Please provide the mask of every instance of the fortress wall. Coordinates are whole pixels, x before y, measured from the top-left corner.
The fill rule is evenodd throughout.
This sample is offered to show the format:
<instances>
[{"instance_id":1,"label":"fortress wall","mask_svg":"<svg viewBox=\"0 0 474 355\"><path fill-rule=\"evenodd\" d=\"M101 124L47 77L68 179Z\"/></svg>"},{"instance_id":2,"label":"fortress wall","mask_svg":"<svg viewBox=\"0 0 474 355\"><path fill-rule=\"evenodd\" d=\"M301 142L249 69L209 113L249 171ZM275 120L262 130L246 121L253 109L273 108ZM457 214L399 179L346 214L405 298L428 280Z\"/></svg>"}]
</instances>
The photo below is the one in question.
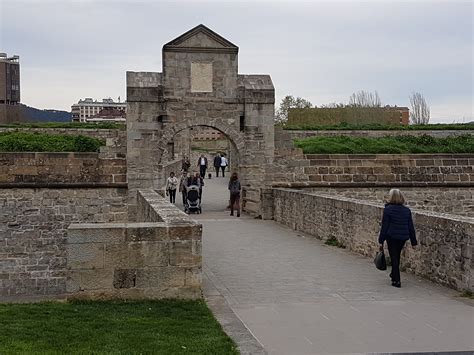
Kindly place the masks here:
<instances>
[{"instance_id":1,"label":"fortress wall","mask_svg":"<svg viewBox=\"0 0 474 355\"><path fill-rule=\"evenodd\" d=\"M65 244L67 228L72 223L91 222L125 222L127 217L127 208L126 204L127 188L58 188L54 189L42 188L11 188L9 189L0 189L0 297L20 295L54 295L63 294L66 290L66 253Z\"/></svg>"},{"instance_id":2,"label":"fortress wall","mask_svg":"<svg viewBox=\"0 0 474 355\"><path fill-rule=\"evenodd\" d=\"M383 208L383 204L337 196L322 195L316 192L307 192L296 190L278 188L273 190L273 216L275 221L297 230L314 236L319 239L324 240L335 238L349 250L369 257L373 258L378 248L377 236L380 230ZM465 217L418 210L412 210L419 246L415 251L409 247L404 248L401 269L426 278L438 283L460 290L474 290L473 266L474 218Z\"/></svg>"}]
</instances>

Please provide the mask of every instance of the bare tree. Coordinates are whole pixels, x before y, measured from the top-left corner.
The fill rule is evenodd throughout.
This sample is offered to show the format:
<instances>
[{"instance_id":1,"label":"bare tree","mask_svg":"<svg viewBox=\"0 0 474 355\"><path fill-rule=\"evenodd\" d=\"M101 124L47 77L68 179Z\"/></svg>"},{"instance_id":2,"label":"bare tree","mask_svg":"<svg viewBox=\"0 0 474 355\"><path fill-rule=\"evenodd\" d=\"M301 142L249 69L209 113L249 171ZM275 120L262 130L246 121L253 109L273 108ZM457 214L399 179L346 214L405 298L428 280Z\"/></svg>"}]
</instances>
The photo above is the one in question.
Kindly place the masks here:
<instances>
[{"instance_id":1,"label":"bare tree","mask_svg":"<svg viewBox=\"0 0 474 355\"><path fill-rule=\"evenodd\" d=\"M349 106L358 107L381 107L382 104L379 96L377 92L372 93L362 90L355 93L353 93L350 97L349 102Z\"/></svg>"},{"instance_id":2,"label":"bare tree","mask_svg":"<svg viewBox=\"0 0 474 355\"><path fill-rule=\"evenodd\" d=\"M411 106L410 119L412 124L428 124L430 119L430 109L425 100L422 94L417 92L413 92L411 96L409 97Z\"/></svg>"},{"instance_id":3,"label":"bare tree","mask_svg":"<svg viewBox=\"0 0 474 355\"><path fill-rule=\"evenodd\" d=\"M282 99L276 113L275 121L279 123L288 121L288 110L291 108L312 108L313 106L311 102L307 100L300 97L294 98L292 95L288 95Z\"/></svg>"}]
</instances>

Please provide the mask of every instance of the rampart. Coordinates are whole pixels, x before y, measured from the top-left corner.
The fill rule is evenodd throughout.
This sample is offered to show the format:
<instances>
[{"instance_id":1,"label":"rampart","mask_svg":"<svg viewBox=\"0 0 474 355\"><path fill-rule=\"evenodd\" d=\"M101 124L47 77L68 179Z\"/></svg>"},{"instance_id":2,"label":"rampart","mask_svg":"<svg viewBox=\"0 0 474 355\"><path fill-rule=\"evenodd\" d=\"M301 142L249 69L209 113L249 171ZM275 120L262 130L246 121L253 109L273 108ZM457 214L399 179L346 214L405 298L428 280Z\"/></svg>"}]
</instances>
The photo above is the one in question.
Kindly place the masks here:
<instances>
[{"instance_id":1,"label":"rampart","mask_svg":"<svg viewBox=\"0 0 474 355\"><path fill-rule=\"evenodd\" d=\"M9 186L15 187L24 186L33 186L38 187L43 186L66 185L70 186L74 185L95 184L125 183L127 170L126 162L126 158L103 159L99 158L101 153L28 153L6 153L0 153L0 186L6 187Z\"/></svg>"},{"instance_id":2,"label":"rampart","mask_svg":"<svg viewBox=\"0 0 474 355\"><path fill-rule=\"evenodd\" d=\"M401 155L391 154L366 154L358 155L332 154L328 155L316 154L309 154L305 156L310 162L310 166L304 168L304 172L308 175L310 181L329 183L337 182L370 183L376 182L383 183L395 183L405 185L420 182L428 185L432 183L448 185L453 184L471 186L474 181L474 154L405 154Z\"/></svg>"},{"instance_id":3,"label":"rampart","mask_svg":"<svg viewBox=\"0 0 474 355\"><path fill-rule=\"evenodd\" d=\"M56 188L52 189L42 188L10 188L0 190L0 296L31 295L57 295L66 293L66 252L65 248L66 230L71 223L114 222L125 222L127 217L127 209L126 204L127 188Z\"/></svg>"},{"instance_id":4,"label":"rampart","mask_svg":"<svg viewBox=\"0 0 474 355\"><path fill-rule=\"evenodd\" d=\"M89 298L201 298L202 261L201 248L202 226L191 219L152 190L143 190L138 192L137 207L137 222L125 224L73 224L68 228L67 243L67 260L68 274L67 291L70 297Z\"/></svg>"},{"instance_id":5,"label":"rampart","mask_svg":"<svg viewBox=\"0 0 474 355\"><path fill-rule=\"evenodd\" d=\"M402 188L403 193L407 201L408 207L427 211L446 213L461 216L474 217L474 187L459 188L455 187L428 187L406 187ZM333 196L341 196L361 200L372 201L378 203L382 203L382 201L388 201L388 197L389 187L361 187L357 188L345 187L316 187L314 188L304 189L304 191Z\"/></svg>"},{"instance_id":6,"label":"rampart","mask_svg":"<svg viewBox=\"0 0 474 355\"><path fill-rule=\"evenodd\" d=\"M322 195L316 192L306 192L297 190L276 188L272 192L274 216L275 221L323 240L335 238L349 250L366 256L373 257L378 247L377 238L383 211L383 204L357 200L339 196ZM474 290L472 270L473 258L474 218L448 215L418 210L413 210L414 221L420 247L414 250L409 247L403 250L402 269L424 277L441 284L460 290Z\"/></svg>"}]
</instances>

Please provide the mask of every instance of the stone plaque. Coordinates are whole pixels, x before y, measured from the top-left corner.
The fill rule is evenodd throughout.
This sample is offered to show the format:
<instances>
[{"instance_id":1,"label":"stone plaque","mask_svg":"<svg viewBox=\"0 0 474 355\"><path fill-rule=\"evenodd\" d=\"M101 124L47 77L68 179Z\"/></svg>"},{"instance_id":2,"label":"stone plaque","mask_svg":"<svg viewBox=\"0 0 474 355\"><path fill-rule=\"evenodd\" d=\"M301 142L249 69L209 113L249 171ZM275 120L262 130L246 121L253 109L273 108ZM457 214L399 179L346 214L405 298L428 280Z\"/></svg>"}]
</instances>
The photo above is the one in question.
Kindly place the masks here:
<instances>
[{"instance_id":1,"label":"stone plaque","mask_svg":"<svg viewBox=\"0 0 474 355\"><path fill-rule=\"evenodd\" d=\"M212 82L213 76L212 63L208 63L192 62L191 65L191 92L212 92Z\"/></svg>"}]
</instances>

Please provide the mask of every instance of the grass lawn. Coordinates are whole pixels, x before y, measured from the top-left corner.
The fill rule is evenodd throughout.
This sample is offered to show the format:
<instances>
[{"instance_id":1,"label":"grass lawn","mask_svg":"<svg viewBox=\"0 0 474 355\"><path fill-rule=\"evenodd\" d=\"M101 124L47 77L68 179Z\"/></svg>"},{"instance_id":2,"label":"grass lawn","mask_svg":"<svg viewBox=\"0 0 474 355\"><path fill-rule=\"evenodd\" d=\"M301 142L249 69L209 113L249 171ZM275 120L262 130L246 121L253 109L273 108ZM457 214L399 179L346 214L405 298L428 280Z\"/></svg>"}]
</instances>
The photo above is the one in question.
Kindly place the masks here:
<instances>
[{"instance_id":1,"label":"grass lawn","mask_svg":"<svg viewBox=\"0 0 474 355\"><path fill-rule=\"evenodd\" d=\"M377 138L355 137L346 136L324 137L312 137L300 140L295 140L295 145L303 150L304 154L396 154L443 153L474 153L474 136L470 135L442 138L435 138L431 136L424 135L419 137L411 136L389 136Z\"/></svg>"},{"instance_id":2,"label":"grass lawn","mask_svg":"<svg viewBox=\"0 0 474 355\"><path fill-rule=\"evenodd\" d=\"M474 130L474 123L460 124L437 124L415 125L400 125L376 123L365 123L358 124L342 123L334 125L330 125L312 124L309 123L305 124L284 124L280 126L287 130L409 130L407 131L414 130Z\"/></svg>"},{"instance_id":3,"label":"grass lawn","mask_svg":"<svg viewBox=\"0 0 474 355\"><path fill-rule=\"evenodd\" d=\"M223 331L203 301L163 300L159 301L121 302L84 301L63 303L53 302L30 304L0 304L0 354L75 354L79 353L86 354L238 354L235 344Z\"/></svg>"}]
</instances>

